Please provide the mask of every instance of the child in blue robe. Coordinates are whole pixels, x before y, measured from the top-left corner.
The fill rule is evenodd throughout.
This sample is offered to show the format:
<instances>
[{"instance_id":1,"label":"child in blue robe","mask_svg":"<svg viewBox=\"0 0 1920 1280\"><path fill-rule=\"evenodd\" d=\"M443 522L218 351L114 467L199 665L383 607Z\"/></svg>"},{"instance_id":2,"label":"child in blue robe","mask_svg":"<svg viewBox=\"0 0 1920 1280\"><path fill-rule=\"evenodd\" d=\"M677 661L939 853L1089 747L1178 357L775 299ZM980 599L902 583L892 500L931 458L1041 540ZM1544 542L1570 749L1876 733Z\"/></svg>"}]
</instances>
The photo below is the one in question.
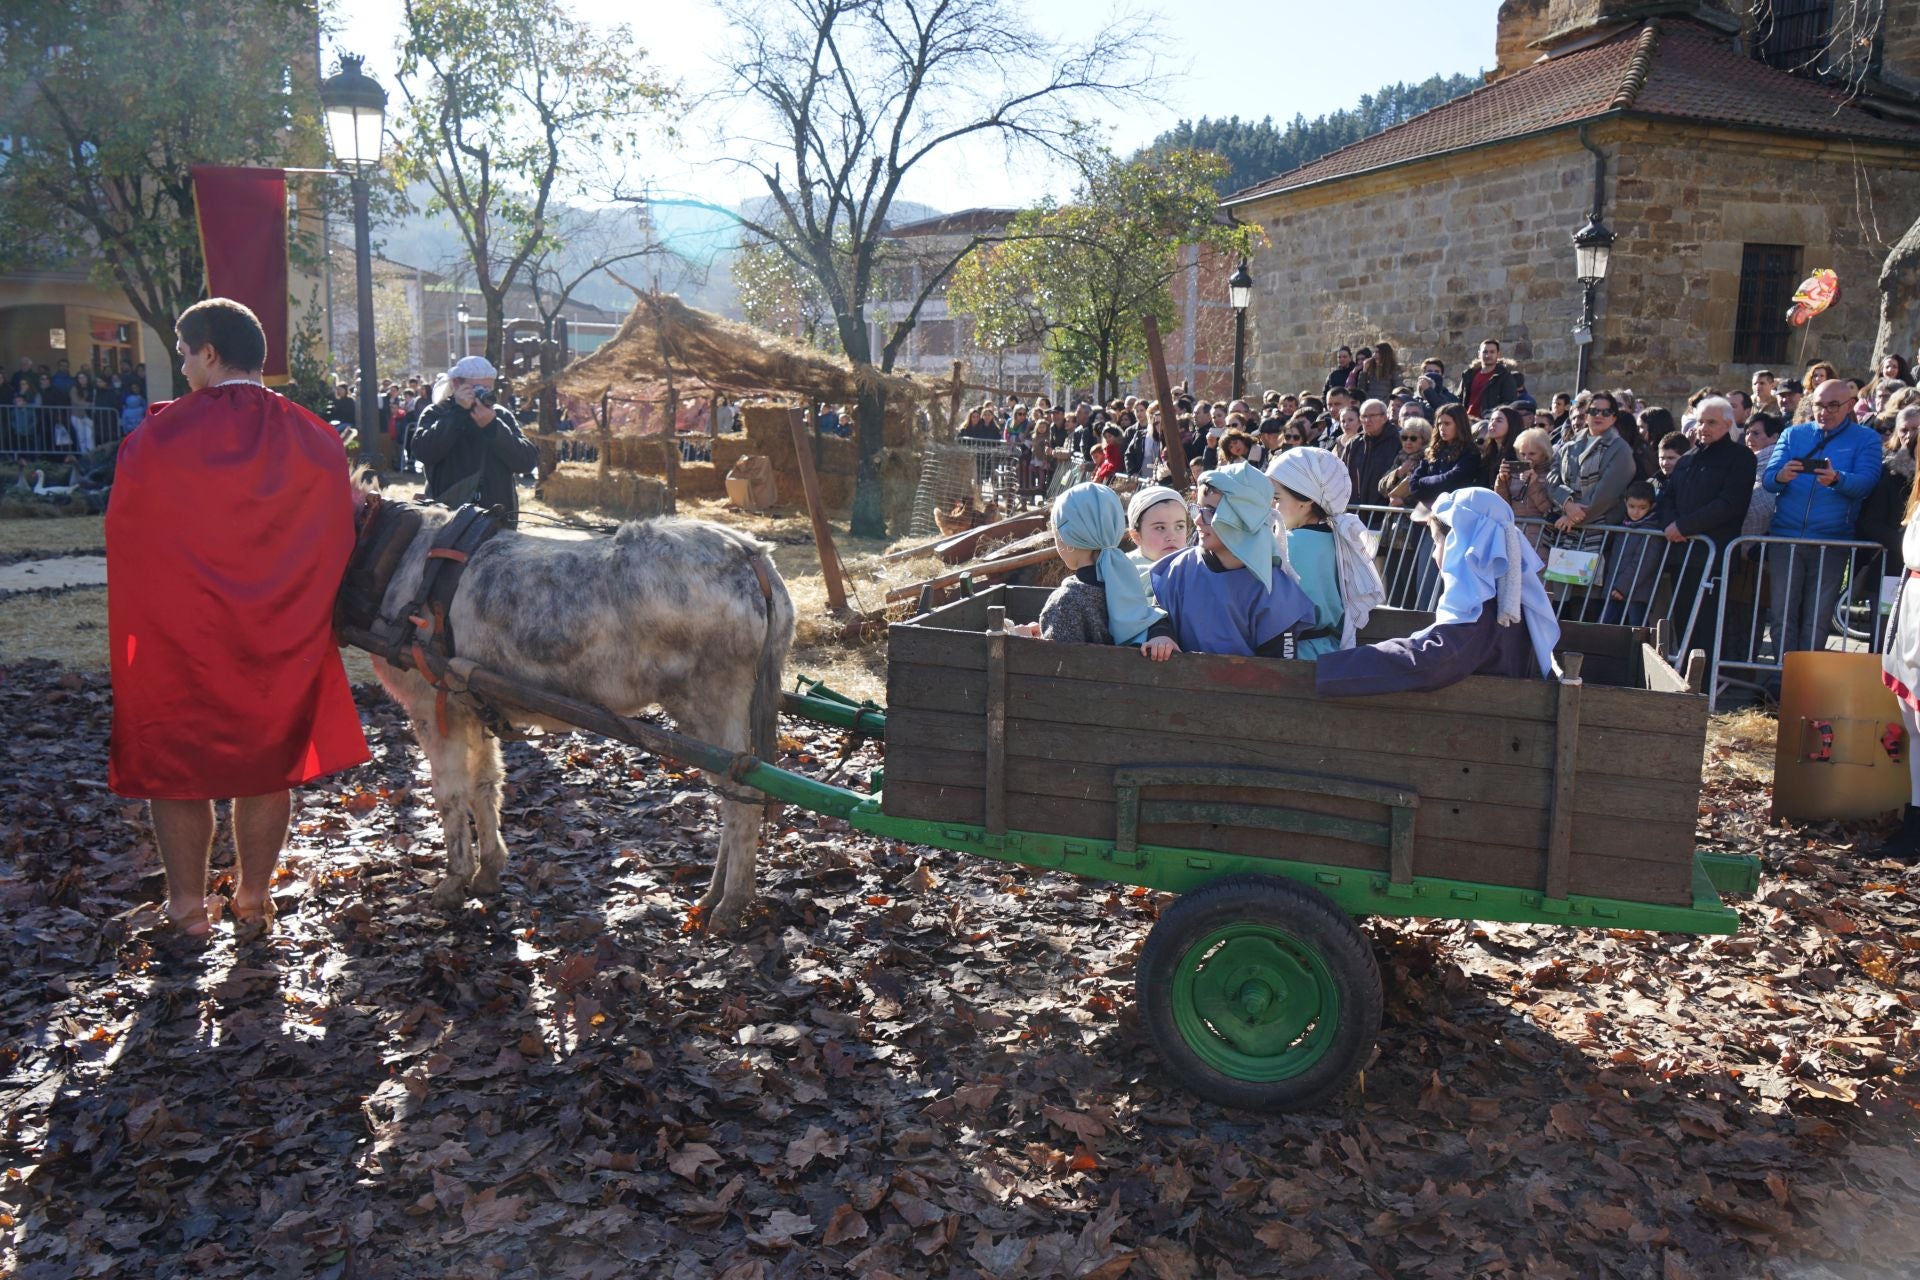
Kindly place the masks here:
<instances>
[{"instance_id":1,"label":"child in blue robe","mask_svg":"<svg viewBox=\"0 0 1920 1280\"><path fill-rule=\"evenodd\" d=\"M1201 543L1155 562L1150 575L1154 600L1170 614L1180 651L1270 657L1295 657L1296 633L1314 625L1314 606L1290 576L1274 570L1276 547L1271 514L1272 485L1258 469L1241 461L1200 476L1202 500L1193 513Z\"/></svg>"}]
</instances>

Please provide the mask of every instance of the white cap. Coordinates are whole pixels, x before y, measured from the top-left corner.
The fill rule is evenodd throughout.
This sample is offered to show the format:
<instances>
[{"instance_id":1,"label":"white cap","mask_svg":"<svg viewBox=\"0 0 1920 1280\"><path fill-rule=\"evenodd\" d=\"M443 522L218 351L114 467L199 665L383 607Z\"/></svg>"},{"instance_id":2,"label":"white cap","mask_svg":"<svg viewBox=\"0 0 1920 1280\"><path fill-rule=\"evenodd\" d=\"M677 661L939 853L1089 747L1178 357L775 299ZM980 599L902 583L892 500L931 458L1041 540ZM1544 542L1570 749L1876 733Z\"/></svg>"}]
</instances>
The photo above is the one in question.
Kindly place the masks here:
<instances>
[{"instance_id":1,"label":"white cap","mask_svg":"<svg viewBox=\"0 0 1920 1280\"><path fill-rule=\"evenodd\" d=\"M458 360L448 371L449 377L469 379L496 378L497 370L485 357L478 355L467 355Z\"/></svg>"}]
</instances>

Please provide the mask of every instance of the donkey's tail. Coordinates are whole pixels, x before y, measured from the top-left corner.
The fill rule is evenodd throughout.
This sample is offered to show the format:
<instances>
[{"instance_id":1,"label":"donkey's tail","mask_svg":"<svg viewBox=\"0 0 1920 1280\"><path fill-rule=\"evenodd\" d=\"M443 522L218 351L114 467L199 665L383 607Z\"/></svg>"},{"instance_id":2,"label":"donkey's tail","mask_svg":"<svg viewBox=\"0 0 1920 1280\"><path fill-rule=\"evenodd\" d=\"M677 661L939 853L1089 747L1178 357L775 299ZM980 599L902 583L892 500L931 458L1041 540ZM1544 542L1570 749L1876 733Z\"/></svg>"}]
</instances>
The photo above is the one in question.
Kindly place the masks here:
<instances>
[{"instance_id":1,"label":"donkey's tail","mask_svg":"<svg viewBox=\"0 0 1920 1280\"><path fill-rule=\"evenodd\" d=\"M783 582L764 553L757 553L751 563L760 585L766 610L766 627L756 673L750 708L751 750L757 758L771 765L777 758L777 732L785 662L792 640L795 618L792 604Z\"/></svg>"}]
</instances>

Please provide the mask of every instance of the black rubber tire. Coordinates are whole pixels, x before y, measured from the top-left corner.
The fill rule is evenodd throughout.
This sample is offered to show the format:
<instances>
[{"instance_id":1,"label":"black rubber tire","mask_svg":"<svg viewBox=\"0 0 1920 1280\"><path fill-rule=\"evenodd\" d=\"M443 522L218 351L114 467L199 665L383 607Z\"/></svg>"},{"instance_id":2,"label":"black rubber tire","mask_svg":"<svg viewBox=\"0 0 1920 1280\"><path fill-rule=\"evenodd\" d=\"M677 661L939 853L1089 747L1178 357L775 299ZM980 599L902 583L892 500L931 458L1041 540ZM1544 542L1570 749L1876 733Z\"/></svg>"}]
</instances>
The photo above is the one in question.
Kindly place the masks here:
<instances>
[{"instance_id":1,"label":"black rubber tire","mask_svg":"<svg viewBox=\"0 0 1920 1280\"><path fill-rule=\"evenodd\" d=\"M1348 915L1324 895L1306 885L1277 877L1244 874L1222 877L1176 899L1153 926L1136 967L1136 997L1147 1031L1170 1076L1184 1088L1223 1107L1262 1112L1308 1110L1340 1094L1367 1060L1376 1039L1382 1016L1382 987L1373 948ZM1331 977L1340 1004L1331 1042L1322 1056L1295 1075L1276 1081L1250 1081L1230 1075L1203 1059L1185 1039L1175 1019L1173 986L1194 946L1219 929L1245 922L1284 932L1316 953Z\"/></svg>"}]
</instances>

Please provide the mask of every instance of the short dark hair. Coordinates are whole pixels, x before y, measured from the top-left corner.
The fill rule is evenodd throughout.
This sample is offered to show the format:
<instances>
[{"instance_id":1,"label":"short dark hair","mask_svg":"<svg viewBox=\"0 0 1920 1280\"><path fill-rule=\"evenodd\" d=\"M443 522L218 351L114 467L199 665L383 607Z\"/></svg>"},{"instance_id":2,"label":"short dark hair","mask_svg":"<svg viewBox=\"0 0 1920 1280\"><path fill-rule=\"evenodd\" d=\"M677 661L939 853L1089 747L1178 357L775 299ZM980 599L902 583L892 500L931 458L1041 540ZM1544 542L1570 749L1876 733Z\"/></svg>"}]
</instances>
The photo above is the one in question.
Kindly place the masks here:
<instances>
[{"instance_id":1,"label":"short dark hair","mask_svg":"<svg viewBox=\"0 0 1920 1280\"><path fill-rule=\"evenodd\" d=\"M1483 338L1480 345L1492 345L1501 350L1501 344L1499 340L1491 337Z\"/></svg>"},{"instance_id":2,"label":"short dark hair","mask_svg":"<svg viewBox=\"0 0 1920 1280\"><path fill-rule=\"evenodd\" d=\"M255 313L241 303L226 298L209 298L188 308L176 321L176 333L189 352L211 345L218 360L227 367L245 372L256 372L263 368L266 355L266 339L263 328Z\"/></svg>"},{"instance_id":3,"label":"short dark hair","mask_svg":"<svg viewBox=\"0 0 1920 1280\"><path fill-rule=\"evenodd\" d=\"M1669 433L1660 440L1659 447L1662 452L1670 450L1682 454L1689 452L1692 447L1692 442L1681 432L1675 431Z\"/></svg>"},{"instance_id":4,"label":"short dark hair","mask_svg":"<svg viewBox=\"0 0 1920 1280\"><path fill-rule=\"evenodd\" d=\"M1657 494L1650 482L1642 480L1637 480L1626 486L1622 496L1622 501L1643 501L1651 504L1657 501Z\"/></svg>"}]
</instances>

